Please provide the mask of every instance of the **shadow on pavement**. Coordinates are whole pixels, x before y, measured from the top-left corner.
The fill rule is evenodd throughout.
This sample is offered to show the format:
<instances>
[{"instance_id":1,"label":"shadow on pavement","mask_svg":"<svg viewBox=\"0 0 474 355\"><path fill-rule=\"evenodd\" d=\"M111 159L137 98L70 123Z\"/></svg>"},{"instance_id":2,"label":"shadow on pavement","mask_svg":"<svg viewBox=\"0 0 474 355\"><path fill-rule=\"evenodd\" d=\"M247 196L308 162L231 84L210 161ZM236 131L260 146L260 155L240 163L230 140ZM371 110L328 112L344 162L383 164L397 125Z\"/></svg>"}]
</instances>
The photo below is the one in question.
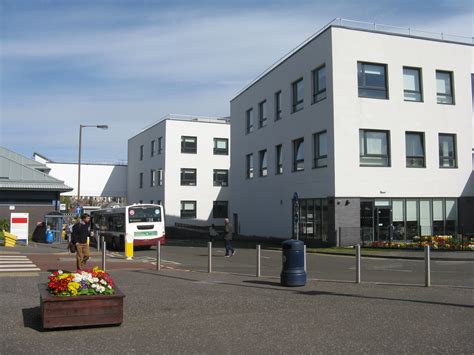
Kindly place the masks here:
<instances>
[{"instance_id":1,"label":"shadow on pavement","mask_svg":"<svg viewBox=\"0 0 474 355\"><path fill-rule=\"evenodd\" d=\"M23 316L24 327L30 328L37 331L42 332L44 331L42 326L41 317L41 310L39 306L31 308L26 308L22 310Z\"/></svg>"}]
</instances>

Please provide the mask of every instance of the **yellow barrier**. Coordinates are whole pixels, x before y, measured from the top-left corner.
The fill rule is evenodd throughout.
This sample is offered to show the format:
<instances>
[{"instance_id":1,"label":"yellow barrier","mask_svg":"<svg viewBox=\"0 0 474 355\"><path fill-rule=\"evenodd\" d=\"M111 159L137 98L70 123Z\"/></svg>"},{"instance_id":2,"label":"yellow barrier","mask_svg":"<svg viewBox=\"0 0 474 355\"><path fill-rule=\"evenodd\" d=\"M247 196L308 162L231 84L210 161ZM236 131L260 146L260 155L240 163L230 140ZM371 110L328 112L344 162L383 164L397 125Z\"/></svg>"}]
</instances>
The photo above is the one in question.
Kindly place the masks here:
<instances>
[{"instance_id":1,"label":"yellow barrier","mask_svg":"<svg viewBox=\"0 0 474 355\"><path fill-rule=\"evenodd\" d=\"M16 244L17 238L18 237L8 232L4 231L3 234L4 234L5 242L5 247L14 247Z\"/></svg>"}]
</instances>

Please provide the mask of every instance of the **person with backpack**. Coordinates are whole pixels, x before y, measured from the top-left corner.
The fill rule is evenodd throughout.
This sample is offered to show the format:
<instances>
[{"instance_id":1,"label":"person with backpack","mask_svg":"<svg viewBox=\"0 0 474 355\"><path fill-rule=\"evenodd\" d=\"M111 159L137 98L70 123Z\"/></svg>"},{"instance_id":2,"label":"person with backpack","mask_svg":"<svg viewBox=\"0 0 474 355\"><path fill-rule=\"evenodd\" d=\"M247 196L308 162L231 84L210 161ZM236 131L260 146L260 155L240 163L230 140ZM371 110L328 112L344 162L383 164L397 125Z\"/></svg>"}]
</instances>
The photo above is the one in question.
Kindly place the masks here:
<instances>
[{"instance_id":1,"label":"person with backpack","mask_svg":"<svg viewBox=\"0 0 474 355\"><path fill-rule=\"evenodd\" d=\"M76 258L77 270L82 270L85 268L87 260L90 258L89 246L87 242L90 232L90 219L91 219L89 214L82 214L80 221L75 224L72 229L71 240L76 248Z\"/></svg>"}]
</instances>

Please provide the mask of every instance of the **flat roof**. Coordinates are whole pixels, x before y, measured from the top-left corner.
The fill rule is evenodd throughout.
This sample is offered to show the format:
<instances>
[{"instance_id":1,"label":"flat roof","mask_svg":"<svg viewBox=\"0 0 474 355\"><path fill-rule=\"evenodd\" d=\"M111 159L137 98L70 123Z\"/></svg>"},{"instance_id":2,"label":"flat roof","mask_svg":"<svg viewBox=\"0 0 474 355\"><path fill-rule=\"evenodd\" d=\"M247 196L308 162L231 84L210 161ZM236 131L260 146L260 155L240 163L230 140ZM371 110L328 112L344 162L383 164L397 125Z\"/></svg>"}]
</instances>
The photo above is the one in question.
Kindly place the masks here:
<instances>
[{"instance_id":1,"label":"flat roof","mask_svg":"<svg viewBox=\"0 0 474 355\"><path fill-rule=\"evenodd\" d=\"M272 64L236 94L230 101L234 100L243 93L303 48L308 44L321 35L327 30L332 27L389 35L434 41L473 46L474 42L474 37L461 36L420 30L381 24L353 20L340 18L335 18L324 26L293 49L280 58Z\"/></svg>"}]
</instances>

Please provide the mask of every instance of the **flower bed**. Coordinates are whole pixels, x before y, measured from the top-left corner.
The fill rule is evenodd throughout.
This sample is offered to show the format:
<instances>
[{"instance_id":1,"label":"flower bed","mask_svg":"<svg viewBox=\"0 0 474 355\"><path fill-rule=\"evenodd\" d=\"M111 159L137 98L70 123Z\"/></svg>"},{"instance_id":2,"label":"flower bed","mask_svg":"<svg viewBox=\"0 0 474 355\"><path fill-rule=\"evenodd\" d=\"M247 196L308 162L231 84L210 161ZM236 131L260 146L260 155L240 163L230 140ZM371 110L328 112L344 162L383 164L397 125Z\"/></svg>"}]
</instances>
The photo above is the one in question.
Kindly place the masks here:
<instances>
[{"instance_id":1,"label":"flower bed","mask_svg":"<svg viewBox=\"0 0 474 355\"><path fill-rule=\"evenodd\" d=\"M451 236L423 236L421 237L415 236L412 241L374 241L365 246L376 248L406 249L419 249L425 246L429 245L432 249L443 250L474 250L474 240L467 240L463 242L455 239Z\"/></svg>"},{"instance_id":2,"label":"flower bed","mask_svg":"<svg viewBox=\"0 0 474 355\"><path fill-rule=\"evenodd\" d=\"M75 273L66 273L61 270L53 272L49 277L48 289L51 294L59 296L69 296L92 295L110 295L114 293L114 284L109 274L95 266L92 270L84 271L78 271Z\"/></svg>"}]
</instances>

